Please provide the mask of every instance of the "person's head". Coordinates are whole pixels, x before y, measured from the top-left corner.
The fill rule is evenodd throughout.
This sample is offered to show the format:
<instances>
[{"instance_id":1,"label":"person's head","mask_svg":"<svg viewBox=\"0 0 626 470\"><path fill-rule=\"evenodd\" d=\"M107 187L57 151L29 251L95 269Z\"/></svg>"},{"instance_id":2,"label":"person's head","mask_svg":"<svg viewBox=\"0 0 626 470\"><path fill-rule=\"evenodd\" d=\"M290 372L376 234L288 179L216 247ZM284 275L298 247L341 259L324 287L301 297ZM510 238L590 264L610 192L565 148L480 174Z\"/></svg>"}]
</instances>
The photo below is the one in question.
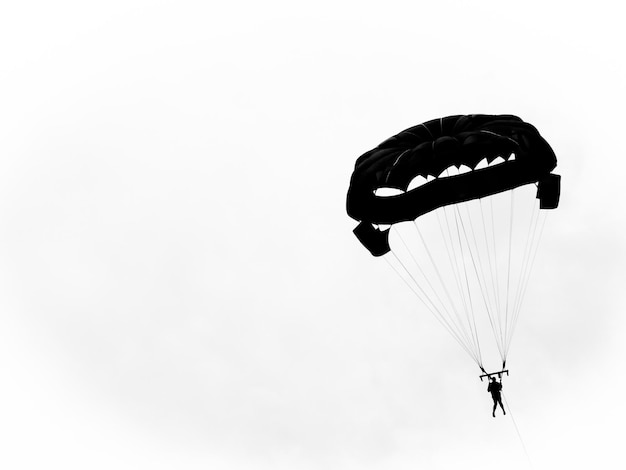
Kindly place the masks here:
<instances>
[{"instance_id":1,"label":"person's head","mask_svg":"<svg viewBox=\"0 0 626 470\"><path fill-rule=\"evenodd\" d=\"M495 377L491 377L491 381L494 382L496 381L496 378Z\"/></svg>"}]
</instances>

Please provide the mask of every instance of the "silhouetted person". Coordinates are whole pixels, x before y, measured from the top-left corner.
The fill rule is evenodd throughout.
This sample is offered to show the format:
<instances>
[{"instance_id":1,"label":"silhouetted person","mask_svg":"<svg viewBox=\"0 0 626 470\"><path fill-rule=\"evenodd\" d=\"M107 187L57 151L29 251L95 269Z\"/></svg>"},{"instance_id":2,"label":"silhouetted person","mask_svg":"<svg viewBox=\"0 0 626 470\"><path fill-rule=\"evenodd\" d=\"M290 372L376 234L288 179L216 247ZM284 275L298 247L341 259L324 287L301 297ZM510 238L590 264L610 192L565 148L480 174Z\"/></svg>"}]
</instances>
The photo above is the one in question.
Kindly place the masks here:
<instances>
[{"instance_id":1,"label":"silhouetted person","mask_svg":"<svg viewBox=\"0 0 626 470\"><path fill-rule=\"evenodd\" d=\"M487 391L491 393L494 404L493 409L492 416L495 417L495 412L498 404L499 404L505 416L506 414L502 403L501 392L502 386L501 381L497 382L495 377L492 377L490 382L488 386L488 390Z\"/></svg>"}]
</instances>

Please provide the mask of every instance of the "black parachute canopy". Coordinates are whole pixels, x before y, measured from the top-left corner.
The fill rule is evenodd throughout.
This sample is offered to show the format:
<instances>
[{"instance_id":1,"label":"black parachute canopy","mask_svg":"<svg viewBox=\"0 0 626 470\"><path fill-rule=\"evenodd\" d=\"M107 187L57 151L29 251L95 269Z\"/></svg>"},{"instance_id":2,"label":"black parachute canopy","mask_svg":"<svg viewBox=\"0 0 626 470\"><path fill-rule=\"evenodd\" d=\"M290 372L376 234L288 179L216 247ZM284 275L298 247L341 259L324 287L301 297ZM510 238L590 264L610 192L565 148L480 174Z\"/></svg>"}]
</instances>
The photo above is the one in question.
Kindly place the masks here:
<instances>
[{"instance_id":1,"label":"black parachute canopy","mask_svg":"<svg viewBox=\"0 0 626 470\"><path fill-rule=\"evenodd\" d=\"M349 216L361 223L353 232L375 257L389 252L388 230L381 231L371 224L391 224L412 220L439 207L485 197L531 183L537 183L541 209L552 209L558 206L560 190L560 176L550 173L556 166L556 157L550 146L540 135L535 127L513 115L488 115L476 114L450 116L429 121L405 130L383 142L357 159L347 195L347 211ZM453 176L444 175L446 169L466 165L471 171ZM385 197L374 194L378 188L394 188L404 193ZM476 169L480 161L486 158L489 163L501 156L506 161L499 165ZM431 180L407 192L410 182L418 175Z\"/></svg>"}]
</instances>

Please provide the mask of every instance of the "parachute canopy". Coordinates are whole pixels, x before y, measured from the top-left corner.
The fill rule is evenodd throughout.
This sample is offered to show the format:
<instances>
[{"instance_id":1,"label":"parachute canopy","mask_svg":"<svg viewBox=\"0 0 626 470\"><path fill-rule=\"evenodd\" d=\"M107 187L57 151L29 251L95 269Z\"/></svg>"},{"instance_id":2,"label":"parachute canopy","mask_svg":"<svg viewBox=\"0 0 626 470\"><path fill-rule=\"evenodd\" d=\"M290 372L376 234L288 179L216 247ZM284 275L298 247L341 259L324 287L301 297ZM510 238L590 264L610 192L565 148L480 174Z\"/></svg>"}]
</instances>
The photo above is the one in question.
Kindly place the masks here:
<instances>
[{"instance_id":1,"label":"parachute canopy","mask_svg":"<svg viewBox=\"0 0 626 470\"><path fill-rule=\"evenodd\" d=\"M541 209L552 209L558 206L560 187L560 177L550 173L556 166L556 157L550 146L539 134L536 128L513 115L491 115L476 114L451 116L432 120L404 130L357 159L347 196L347 211L349 216L361 222L354 233L374 256L381 256L389 251L386 231L376 230L371 224L391 224L412 220L439 207L488 196L531 183L537 183ZM381 188L392 188L398 190L395 195L381 196L375 192ZM504 160L500 165L481 167L480 163L484 160L489 164L499 157ZM446 170L453 167L465 171L450 177ZM413 181L417 187L409 190L409 186Z\"/></svg>"}]
</instances>

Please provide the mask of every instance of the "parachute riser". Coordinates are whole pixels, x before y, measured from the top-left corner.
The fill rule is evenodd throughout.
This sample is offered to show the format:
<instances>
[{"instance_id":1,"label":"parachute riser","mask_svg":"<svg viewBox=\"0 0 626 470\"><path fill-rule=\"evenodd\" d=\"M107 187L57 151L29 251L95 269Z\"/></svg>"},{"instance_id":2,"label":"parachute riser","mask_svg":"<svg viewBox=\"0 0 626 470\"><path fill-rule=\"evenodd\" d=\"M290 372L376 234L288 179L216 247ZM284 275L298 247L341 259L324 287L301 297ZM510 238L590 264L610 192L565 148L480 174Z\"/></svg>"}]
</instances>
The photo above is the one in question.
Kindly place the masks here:
<instances>
[{"instance_id":1,"label":"parachute riser","mask_svg":"<svg viewBox=\"0 0 626 470\"><path fill-rule=\"evenodd\" d=\"M483 379L483 377L485 377L489 378L492 376L497 376L501 379L502 378L502 374L506 373L507 377L509 375L509 371L507 370L502 370L502 371L491 373L486 373L484 374L479 376L479 377L482 383Z\"/></svg>"}]
</instances>

